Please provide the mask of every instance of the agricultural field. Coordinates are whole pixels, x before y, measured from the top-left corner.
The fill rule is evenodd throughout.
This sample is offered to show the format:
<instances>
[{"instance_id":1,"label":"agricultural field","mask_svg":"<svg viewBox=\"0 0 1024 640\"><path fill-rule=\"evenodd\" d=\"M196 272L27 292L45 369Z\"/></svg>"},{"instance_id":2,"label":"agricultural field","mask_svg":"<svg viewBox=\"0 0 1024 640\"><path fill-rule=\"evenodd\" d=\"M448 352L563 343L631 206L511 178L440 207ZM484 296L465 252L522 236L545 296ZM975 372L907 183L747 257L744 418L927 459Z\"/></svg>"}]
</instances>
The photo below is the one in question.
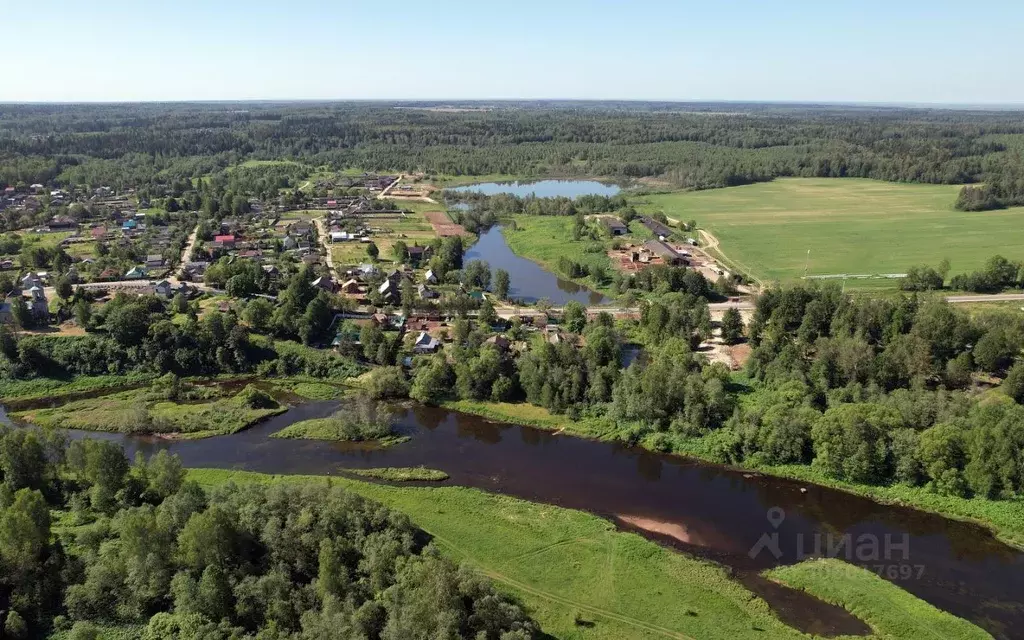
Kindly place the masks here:
<instances>
[{"instance_id":1,"label":"agricultural field","mask_svg":"<svg viewBox=\"0 0 1024 640\"><path fill-rule=\"evenodd\" d=\"M900 184L861 179L786 179L765 183L714 190L647 195L638 200L638 207L646 211L662 210L670 218L695 221L718 239L725 261L765 281L792 281L802 277L806 268L808 275L901 273L914 264L936 264L948 257L952 274L978 269L990 256L1000 253L1011 259L1023 257L1019 248L1024 242L1024 207L982 212L957 212L953 207L960 187L949 185ZM896 281L872 281L893 288Z\"/></svg>"},{"instance_id":2,"label":"agricultural field","mask_svg":"<svg viewBox=\"0 0 1024 640\"><path fill-rule=\"evenodd\" d=\"M683 638L807 638L781 623L765 604L715 565L670 550L634 534L617 531L611 522L590 514L460 487L423 487L389 486L335 477L271 476L245 472L191 469L188 477L209 488L225 482L331 482L407 514L417 526L425 530L443 553L457 562L465 562L493 580L499 587L519 597L549 637L576 640ZM817 565L809 564L770 577L816 593L822 581L834 582L826 596L874 626L878 638L910 636L884 634L895 630L947 628L954 638L987 637L979 628L938 610L886 582L853 568L826 566L819 575ZM894 628L890 621L907 612L914 615ZM895 607L887 602L896 597Z\"/></svg>"}]
</instances>

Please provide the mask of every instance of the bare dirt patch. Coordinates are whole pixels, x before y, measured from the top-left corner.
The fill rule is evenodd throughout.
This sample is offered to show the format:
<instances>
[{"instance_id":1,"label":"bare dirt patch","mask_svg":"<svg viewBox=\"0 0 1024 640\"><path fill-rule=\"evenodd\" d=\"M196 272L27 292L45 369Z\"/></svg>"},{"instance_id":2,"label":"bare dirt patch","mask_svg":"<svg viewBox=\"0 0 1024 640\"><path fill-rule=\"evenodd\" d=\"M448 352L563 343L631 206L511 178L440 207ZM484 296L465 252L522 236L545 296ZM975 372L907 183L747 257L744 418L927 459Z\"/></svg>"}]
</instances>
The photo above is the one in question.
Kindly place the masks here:
<instances>
[{"instance_id":1,"label":"bare dirt patch","mask_svg":"<svg viewBox=\"0 0 1024 640\"><path fill-rule=\"evenodd\" d=\"M472 235L461 225L455 223L449 218L447 214L441 211L430 211L424 213L427 220L433 228L435 234L440 237L455 236L467 236Z\"/></svg>"}]
</instances>

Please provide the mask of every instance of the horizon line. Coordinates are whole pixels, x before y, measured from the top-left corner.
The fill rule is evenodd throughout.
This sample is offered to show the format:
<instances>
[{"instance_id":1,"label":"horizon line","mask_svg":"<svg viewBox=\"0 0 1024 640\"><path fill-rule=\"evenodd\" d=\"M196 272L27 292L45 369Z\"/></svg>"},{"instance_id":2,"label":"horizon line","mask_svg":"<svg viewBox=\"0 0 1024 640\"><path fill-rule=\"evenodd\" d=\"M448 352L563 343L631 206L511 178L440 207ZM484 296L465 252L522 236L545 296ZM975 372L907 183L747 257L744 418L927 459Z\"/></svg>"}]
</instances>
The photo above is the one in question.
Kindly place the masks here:
<instances>
[{"instance_id":1,"label":"horizon line","mask_svg":"<svg viewBox=\"0 0 1024 640\"><path fill-rule=\"evenodd\" d=\"M39 105L127 105L192 104L272 104L307 103L379 103L383 104L424 103L440 105L472 103L476 104L499 103L507 104L541 102L586 103L592 104L613 103L700 105L754 105L900 108L962 109L966 110L991 108L1005 110L1024 110L1024 101L1014 102L949 102L903 101L760 100L748 99L660 99L638 98L496 98L247 98L120 100L0 100L0 105L34 106Z\"/></svg>"}]
</instances>

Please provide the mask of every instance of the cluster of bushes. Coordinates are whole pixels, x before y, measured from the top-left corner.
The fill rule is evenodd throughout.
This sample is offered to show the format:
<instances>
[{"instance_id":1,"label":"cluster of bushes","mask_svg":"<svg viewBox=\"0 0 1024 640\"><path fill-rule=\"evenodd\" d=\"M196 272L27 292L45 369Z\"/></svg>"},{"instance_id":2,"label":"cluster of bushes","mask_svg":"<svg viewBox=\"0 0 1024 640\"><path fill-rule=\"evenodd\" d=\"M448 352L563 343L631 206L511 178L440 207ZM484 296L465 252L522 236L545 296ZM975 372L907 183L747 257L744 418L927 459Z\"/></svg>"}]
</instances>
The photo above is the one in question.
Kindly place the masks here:
<instances>
[{"instance_id":1,"label":"cluster of bushes","mask_svg":"<svg viewBox=\"0 0 1024 640\"><path fill-rule=\"evenodd\" d=\"M6 638L46 637L50 632L71 630L73 637L95 637L96 626L144 625L146 638L205 638L209 640L418 637L518 640L536 637L540 630L519 605L472 572L444 560L405 516L328 484L223 485L209 493L186 479L179 460L164 453L130 464L119 447L107 441L81 440L64 449L63 443L42 440L35 432L0 430L0 565L0 600L6 604L0 621Z\"/></svg>"},{"instance_id":2,"label":"cluster of bushes","mask_svg":"<svg viewBox=\"0 0 1024 640\"><path fill-rule=\"evenodd\" d=\"M948 288L955 290L968 291L980 293L996 293L1005 289L1024 287L1024 262L1010 261L999 254L990 258L982 269L967 273L956 275L949 279ZM923 264L909 268L906 275L900 282L901 289L907 291L919 291L938 290L944 288L945 282L949 269L949 262L945 259L936 269Z\"/></svg>"}]
</instances>

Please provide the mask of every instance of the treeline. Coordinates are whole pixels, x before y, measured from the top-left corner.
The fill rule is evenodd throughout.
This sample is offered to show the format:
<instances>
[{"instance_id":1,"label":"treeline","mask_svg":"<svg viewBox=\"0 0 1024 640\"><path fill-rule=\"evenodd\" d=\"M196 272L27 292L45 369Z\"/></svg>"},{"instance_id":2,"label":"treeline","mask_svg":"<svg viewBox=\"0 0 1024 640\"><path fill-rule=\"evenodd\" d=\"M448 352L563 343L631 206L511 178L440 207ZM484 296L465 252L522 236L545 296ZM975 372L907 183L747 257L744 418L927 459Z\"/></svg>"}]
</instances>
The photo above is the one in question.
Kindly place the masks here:
<instances>
[{"instance_id":1,"label":"treeline","mask_svg":"<svg viewBox=\"0 0 1024 640\"><path fill-rule=\"evenodd\" d=\"M303 374L318 377L346 377L360 373L360 367L351 360L327 351L288 349L280 352L271 341L253 338L252 331L295 337L322 336L333 320L333 315L322 291L313 289L307 284L290 287L283 292L276 308L269 301L257 298L249 302L240 313L209 310L199 319L196 305L188 303L180 294L169 302L154 296L128 296L121 293L94 312L84 298L75 305L76 321L91 332L85 336L57 337L35 336L16 337L7 326L0 327L0 379L27 379L37 377L66 378L76 375L127 375L132 373L173 374L181 376L211 375L223 373L258 373L264 375L284 375Z\"/></svg>"},{"instance_id":2,"label":"treeline","mask_svg":"<svg viewBox=\"0 0 1024 640\"><path fill-rule=\"evenodd\" d=\"M1017 151L999 155L999 159L987 158L983 185L976 186L968 185L961 189L956 204L957 209L967 211L979 211L1024 205L1024 157L1018 149Z\"/></svg>"},{"instance_id":3,"label":"treeline","mask_svg":"<svg viewBox=\"0 0 1024 640\"><path fill-rule=\"evenodd\" d=\"M33 431L1 429L0 434L0 595L3 638L44 638L55 632L69 632L71 638L97 638L101 627L125 628L144 638L204 638L208 640L350 638L464 638L468 640L523 640L539 636L539 629L518 604L471 571L444 559L407 517L330 484L221 485L208 493L187 478L179 460L163 451L146 461L141 455L131 465L118 445L107 441L83 439L66 446Z\"/></svg>"},{"instance_id":4,"label":"treeline","mask_svg":"<svg viewBox=\"0 0 1024 640\"><path fill-rule=\"evenodd\" d=\"M749 331L753 350L747 369L755 381L755 392L714 437L719 456L728 461L776 464L812 464L828 476L857 483L926 485L940 493L1006 499L1024 490L1024 467L1020 466L1024 425L1024 364L1017 360L1024 341L1024 321L1013 315L997 314L976 319L940 301L851 299L832 287L771 291L761 296ZM981 403L972 398L975 374L1005 376L1002 392Z\"/></svg>"},{"instance_id":5,"label":"treeline","mask_svg":"<svg viewBox=\"0 0 1024 640\"><path fill-rule=\"evenodd\" d=\"M734 107L711 114L650 107L625 110L612 105L520 105L475 112L445 113L375 105L338 103L296 105L78 105L74 106L12 105L0 120L0 182L9 184L52 183L164 188L176 180L223 174L248 160L296 160L306 169L285 166L269 169L251 164L234 180L248 195L269 194L276 188L289 188L314 166L456 175L600 175L637 178L655 175L679 187L712 188L766 180L781 176L877 178L882 180L958 184L982 182L996 186L999 199L1019 196L1020 162L1006 138L1024 133L1019 117L1013 112L961 112L945 110Z\"/></svg>"},{"instance_id":6,"label":"treeline","mask_svg":"<svg viewBox=\"0 0 1024 640\"><path fill-rule=\"evenodd\" d=\"M949 279L948 289L981 293L997 293L1006 289L1015 289L1024 288L1024 261L1011 261L1000 255L996 255L989 259L982 269L971 272L956 275ZM949 269L949 261L943 260L936 268L925 265L919 265L909 268L906 275L900 282L900 288L905 291L922 291L939 290L946 287L946 279Z\"/></svg>"}]
</instances>

